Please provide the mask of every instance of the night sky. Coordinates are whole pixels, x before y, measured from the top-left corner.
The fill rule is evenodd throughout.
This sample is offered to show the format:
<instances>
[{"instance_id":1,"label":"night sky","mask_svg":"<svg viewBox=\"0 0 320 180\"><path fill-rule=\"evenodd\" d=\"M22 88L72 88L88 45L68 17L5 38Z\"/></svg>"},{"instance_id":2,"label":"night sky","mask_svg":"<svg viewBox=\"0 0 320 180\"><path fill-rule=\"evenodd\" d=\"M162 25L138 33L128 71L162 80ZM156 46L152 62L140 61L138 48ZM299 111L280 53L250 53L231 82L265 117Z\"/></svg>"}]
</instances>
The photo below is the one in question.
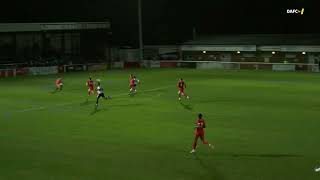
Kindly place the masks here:
<instances>
[{"instance_id":1,"label":"night sky","mask_svg":"<svg viewBox=\"0 0 320 180\"><path fill-rule=\"evenodd\" d=\"M161 44L178 43L192 38L192 28L195 27L198 34L222 34L259 33L320 33L320 0L258 0L254 1L242 0L199 0L195 1L187 0L142 0L143 6L143 26L144 40L145 44ZM121 45L136 44L138 39L137 10L137 0L53 0L10 0L12 1L2 2L0 14L0 22L45 22L76 21L102 21L106 19L111 19L114 42ZM305 8L305 15L286 14L286 9L292 9L295 8Z\"/></svg>"}]
</instances>

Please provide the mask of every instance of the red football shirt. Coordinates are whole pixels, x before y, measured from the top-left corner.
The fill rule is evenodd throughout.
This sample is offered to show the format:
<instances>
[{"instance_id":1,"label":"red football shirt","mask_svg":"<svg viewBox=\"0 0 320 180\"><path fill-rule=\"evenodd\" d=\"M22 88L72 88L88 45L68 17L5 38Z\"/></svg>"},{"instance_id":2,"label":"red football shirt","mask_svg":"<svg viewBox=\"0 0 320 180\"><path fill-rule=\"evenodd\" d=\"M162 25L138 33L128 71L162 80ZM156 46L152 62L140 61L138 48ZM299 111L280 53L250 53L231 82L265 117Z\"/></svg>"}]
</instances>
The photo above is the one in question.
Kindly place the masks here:
<instances>
[{"instance_id":1,"label":"red football shirt","mask_svg":"<svg viewBox=\"0 0 320 180\"><path fill-rule=\"evenodd\" d=\"M61 84L62 83L62 79L60 78L56 80L56 84Z\"/></svg>"},{"instance_id":2,"label":"red football shirt","mask_svg":"<svg viewBox=\"0 0 320 180\"><path fill-rule=\"evenodd\" d=\"M87 86L92 87L94 86L94 82L92 80L88 80L87 82Z\"/></svg>"},{"instance_id":3,"label":"red football shirt","mask_svg":"<svg viewBox=\"0 0 320 180\"><path fill-rule=\"evenodd\" d=\"M132 78L130 81L130 85L133 86L135 84L135 80Z\"/></svg>"},{"instance_id":4,"label":"red football shirt","mask_svg":"<svg viewBox=\"0 0 320 180\"><path fill-rule=\"evenodd\" d=\"M199 134L199 132L203 133L204 131L205 125L206 127L204 119L198 119L196 122L196 128L197 126L196 130Z\"/></svg>"},{"instance_id":5,"label":"red football shirt","mask_svg":"<svg viewBox=\"0 0 320 180\"><path fill-rule=\"evenodd\" d=\"M186 85L184 81L179 81L178 84L178 88L183 89L187 86Z\"/></svg>"}]
</instances>

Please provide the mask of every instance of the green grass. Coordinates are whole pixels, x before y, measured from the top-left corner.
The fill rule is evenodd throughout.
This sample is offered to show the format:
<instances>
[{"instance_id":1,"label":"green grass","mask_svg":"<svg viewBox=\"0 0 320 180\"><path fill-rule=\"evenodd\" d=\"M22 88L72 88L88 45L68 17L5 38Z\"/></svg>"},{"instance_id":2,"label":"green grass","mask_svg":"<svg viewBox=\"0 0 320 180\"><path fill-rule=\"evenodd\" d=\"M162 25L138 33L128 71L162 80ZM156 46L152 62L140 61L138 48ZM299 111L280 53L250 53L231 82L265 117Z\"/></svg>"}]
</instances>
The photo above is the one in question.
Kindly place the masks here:
<instances>
[{"instance_id":1,"label":"green grass","mask_svg":"<svg viewBox=\"0 0 320 180\"><path fill-rule=\"evenodd\" d=\"M320 165L320 146L319 142L320 128L320 74L302 73L283 73L256 71L205 71L186 69L160 69L158 70L143 70L94 72L64 74L64 92L50 94L54 87L55 76L21 77L0 80L0 174L0 180L127 180L192 180L196 179L209 180L299 180L304 179L311 180L320 178L320 173L316 173L313 169ZM199 143L196 155L189 154L193 138L193 124L199 112L203 113L207 123L206 134L207 140L215 145L215 151ZM96 78L100 78L107 94L114 97L109 101L102 101L97 111L94 108L95 97L90 97L87 104L85 82L89 74ZM139 94L133 97L124 94L128 92L128 75L134 72L142 82ZM191 97L190 101L178 102L176 85L178 77L184 77L188 87L186 91Z\"/></svg>"}]
</instances>

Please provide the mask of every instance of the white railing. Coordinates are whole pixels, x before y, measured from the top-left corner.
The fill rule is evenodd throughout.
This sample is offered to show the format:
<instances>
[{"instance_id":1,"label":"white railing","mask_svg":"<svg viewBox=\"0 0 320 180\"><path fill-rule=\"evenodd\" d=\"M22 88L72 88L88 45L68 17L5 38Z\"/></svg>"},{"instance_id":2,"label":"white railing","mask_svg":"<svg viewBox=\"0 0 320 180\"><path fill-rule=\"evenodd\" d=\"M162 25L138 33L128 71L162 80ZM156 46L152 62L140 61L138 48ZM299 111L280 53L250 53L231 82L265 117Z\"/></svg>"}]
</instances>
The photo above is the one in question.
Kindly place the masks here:
<instances>
[{"instance_id":1,"label":"white railing","mask_svg":"<svg viewBox=\"0 0 320 180\"><path fill-rule=\"evenodd\" d=\"M262 70L285 71L302 71L319 72L319 66L318 64L310 63L281 63L259 62L237 62L215 61L194 61L172 60L164 60L162 61L144 61L143 63L145 68L152 68L152 64L160 64L159 67L170 67L170 63L173 67L185 67L201 69L241 69Z\"/></svg>"},{"instance_id":2,"label":"white railing","mask_svg":"<svg viewBox=\"0 0 320 180\"><path fill-rule=\"evenodd\" d=\"M310 64L306 63L278 63L256 62L236 62L214 61L197 61L165 60L159 61L143 60L145 61L133 62L127 62L119 61L121 62L103 63L81 64L63 65L59 66L37 67L33 67L23 66L23 64L6 64L10 66L0 69L0 77L14 77L20 75L44 75L61 73L65 72L84 71L101 71L106 70L109 68L115 69L132 68L184 68L207 69L236 70L259 70L282 71L300 71L315 72L319 72L319 65L314 63Z\"/></svg>"}]
</instances>

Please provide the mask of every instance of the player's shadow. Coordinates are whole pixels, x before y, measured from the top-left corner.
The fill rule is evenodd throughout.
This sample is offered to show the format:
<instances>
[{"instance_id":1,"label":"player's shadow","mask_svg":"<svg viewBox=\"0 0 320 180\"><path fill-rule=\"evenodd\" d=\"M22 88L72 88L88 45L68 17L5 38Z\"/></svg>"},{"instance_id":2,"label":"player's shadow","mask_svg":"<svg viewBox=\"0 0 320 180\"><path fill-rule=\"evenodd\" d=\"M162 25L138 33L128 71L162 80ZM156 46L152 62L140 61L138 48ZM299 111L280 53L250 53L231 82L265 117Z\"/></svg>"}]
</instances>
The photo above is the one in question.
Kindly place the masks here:
<instances>
[{"instance_id":1,"label":"player's shadow","mask_svg":"<svg viewBox=\"0 0 320 180\"><path fill-rule=\"evenodd\" d=\"M55 94L60 91L55 90L50 92L51 94Z\"/></svg>"},{"instance_id":2,"label":"player's shadow","mask_svg":"<svg viewBox=\"0 0 320 180\"><path fill-rule=\"evenodd\" d=\"M267 158L293 158L302 157L302 155L292 154L231 154L232 157L252 157Z\"/></svg>"},{"instance_id":3,"label":"player's shadow","mask_svg":"<svg viewBox=\"0 0 320 180\"><path fill-rule=\"evenodd\" d=\"M62 90L54 90L50 92L51 94L62 93Z\"/></svg>"},{"instance_id":4,"label":"player's shadow","mask_svg":"<svg viewBox=\"0 0 320 180\"><path fill-rule=\"evenodd\" d=\"M112 108L113 107L133 107L142 106L146 104L138 103L134 103L132 104L116 104L108 106Z\"/></svg>"},{"instance_id":5,"label":"player's shadow","mask_svg":"<svg viewBox=\"0 0 320 180\"><path fill-rule=\"evenodd\" d=\"M91 116L94 115L99 112L103 110L101 109L99 109L96 105L93 110L90 114Z\"/></svg>"},{"instance_id":6,"label":"player's shadow","mask_svg":"<svg viewBox=\"0 0 320 180\"><path fill-rule=\"evenodd\" d=\"M222 175L222 174L218 172L218 171L213 165L209 165L204 162L197 154L194 154L195 158L198 162L201 168L206 170L207 171L209 176L212 176L208 179L213 179L211 180L217 179L221 180L225 179Z\"/></svg>"},{"instance_id":7,"label":"player's shadow","mask_svg":"<svg viewBox=\"0 0 320 180\"><path fill-rule=\"evenodd\" d=\"M2 116L4 117L2 118L0 119L6 120L10 120L12 116L12 113L8 112L6 114L5 112Z\"/></svg>"},{"instance_id":8,"label":"player's shadow","mask_svg":"<svg viewBox=\"0 0 320 180\"><path fill-rule=\"evenodd\" d=\"M230 157L237 158L241 158L245 157L246 158L251 158L249 157L254 158L296 158L303 157L303 155L295 154L279 154L281 153L277 154L244 154L228 153L216 153L216 156Z\"/></svg>"},{"instance_id":9,"label":"player's shadow","mask_svg":"<svg viewBox=\"0 0 320 180\"><path fill-rule=\"evenodd\" d=\"M84 102L80 103L80 106L85 106L90 104L89 100L87 98Z\"/></svg>"},{"instance_id":10,"label":"player's shadow","mask_svg":"<svg viewBox=\"0 0 320 180\"><path fill-rule=\"evenodd\" d=\"M184 103L180 101L180 105L185 109L191 111L193 110L193 107L189 104L184 104Z\"/></svg>"}]
</instances>

